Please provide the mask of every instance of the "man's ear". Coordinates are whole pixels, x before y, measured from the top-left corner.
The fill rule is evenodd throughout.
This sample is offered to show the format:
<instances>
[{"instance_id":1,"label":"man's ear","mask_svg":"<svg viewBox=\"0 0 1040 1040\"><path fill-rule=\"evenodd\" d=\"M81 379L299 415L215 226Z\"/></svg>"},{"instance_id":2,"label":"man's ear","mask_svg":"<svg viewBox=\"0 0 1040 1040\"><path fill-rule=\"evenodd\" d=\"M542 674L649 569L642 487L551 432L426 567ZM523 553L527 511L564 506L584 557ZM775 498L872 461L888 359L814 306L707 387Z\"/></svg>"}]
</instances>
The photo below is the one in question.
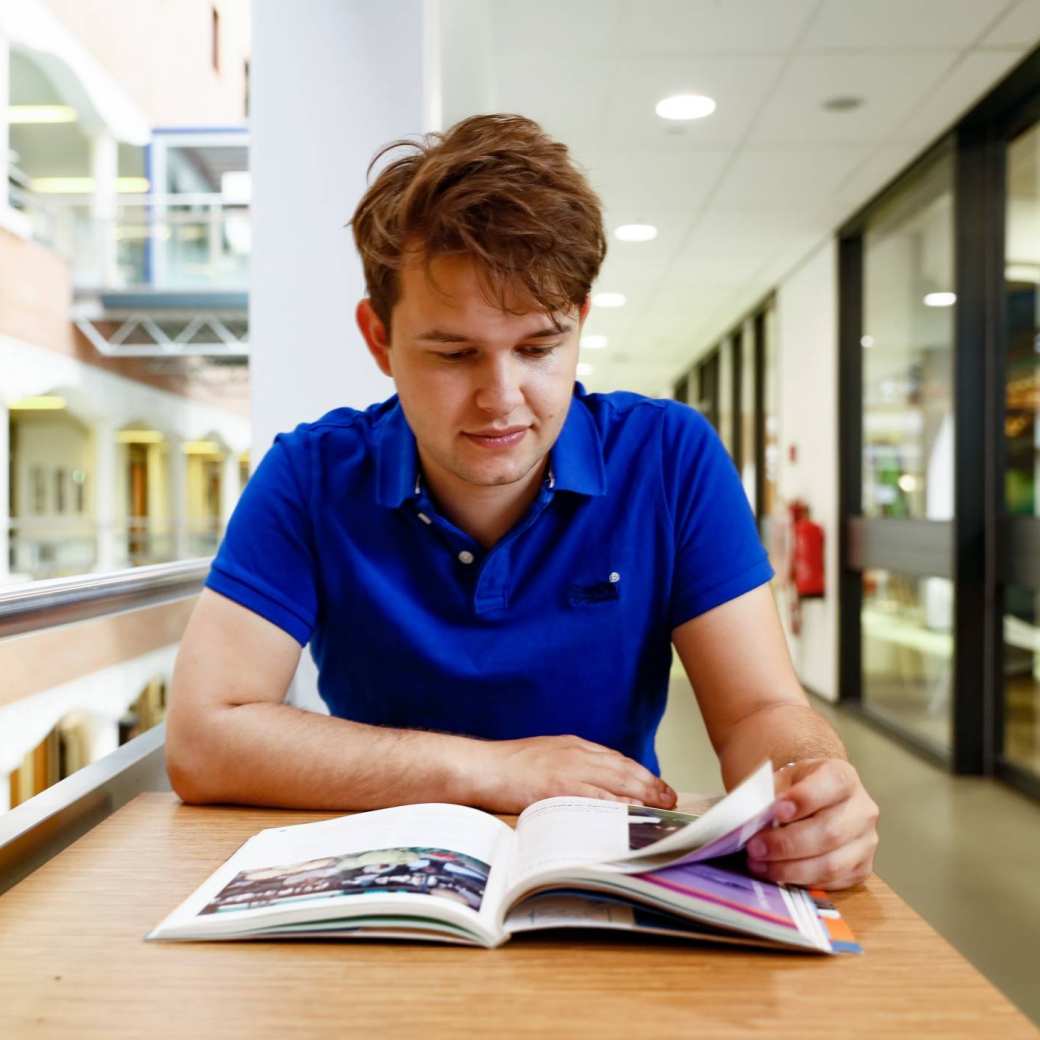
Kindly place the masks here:
<instances>
[{"instance_id":1,"label":"man's ear","mask_svg":"<svg viewBox=\"0 0 1040 1040\"><path fill-rule=\"evenodd\" d=\"M579 310L579 324L583 324L585 322L591 306L591 295L586 295L586 296Z\"/></svg>"},{"instance_id":2,"label":"man's ear","mask_svg":"<svg viewBox=\"0 0 1040 1040\"><path fill-rule=\"evenodd\" d=\"M390 358L390 343L388 330L373 308L369 299L365 298L358 303L356 310L356 322L370 352L382 373L392 378L392 368Z\"/></svg>"}]
</instances>

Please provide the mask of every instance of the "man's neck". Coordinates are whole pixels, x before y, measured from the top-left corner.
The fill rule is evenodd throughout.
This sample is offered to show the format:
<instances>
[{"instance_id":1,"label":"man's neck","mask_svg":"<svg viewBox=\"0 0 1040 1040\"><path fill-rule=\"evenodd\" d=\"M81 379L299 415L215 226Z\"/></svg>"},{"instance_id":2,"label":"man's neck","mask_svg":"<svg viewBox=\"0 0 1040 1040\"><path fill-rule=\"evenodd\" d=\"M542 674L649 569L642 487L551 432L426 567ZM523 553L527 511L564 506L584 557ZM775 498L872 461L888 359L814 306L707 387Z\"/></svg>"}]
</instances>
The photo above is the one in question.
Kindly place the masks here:
<instances>
[{"instance_id":1,"label":"man's neck","mask_svg":"<svg viewBox=\"0 0 1040 1040\"><path fill-rule=\"evenodd\" d=\"M507 485L479 486L467 484L448 474L442 474L434 467L423 467L423 480L442 513L458 527L470 535L485 549L491 549L522 517L536 498L545 476L547 463L544 459L519 481Z\"/></svg>"}]
</instances>

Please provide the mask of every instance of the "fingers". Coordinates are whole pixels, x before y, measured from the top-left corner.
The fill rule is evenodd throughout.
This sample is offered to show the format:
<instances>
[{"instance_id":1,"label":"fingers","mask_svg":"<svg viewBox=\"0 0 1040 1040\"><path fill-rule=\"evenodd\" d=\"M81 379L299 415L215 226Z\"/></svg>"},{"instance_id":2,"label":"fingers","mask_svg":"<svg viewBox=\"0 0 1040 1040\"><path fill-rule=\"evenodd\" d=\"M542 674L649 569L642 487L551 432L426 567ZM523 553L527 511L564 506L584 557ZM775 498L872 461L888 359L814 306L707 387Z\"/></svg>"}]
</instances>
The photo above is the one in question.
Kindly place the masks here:
<instances>
[{"instance_id":1,"label":"fingers","mask_svg":"<svg viewBox=\"0 0 1040 1040\"><path fill-rule=\"evenodd\" d=\"M668 808L675 804L676 795L668 785L654 777L649 782L621 771L614 771L598 775L593 781L596 785L609 790L613 793L622 796L627 800L660 808Z\"/></svg>"},{"instance_id":2,"label":"fingers","mask_svg":"<svg viewBox=\"0 0 1040 1040\"><path fill-rule=\"evenodd\" d=\"M644 803L629 797L617 794L605 788L602 788L592 784L578 784L579 789L576 793L583 797L587 797L614 802L627 804L644 805Z\"/></svg>"},{"instance_id":3,"label":"fingers","mask_svg":"<svg viewBox=\"0 0 1040 1040\"><path fill-rule=\"evenodd\" d=\"M676 804L677 796L673 789L665 782L639 763L615 750L575 737L574 739L582 749L596 755L588 764L593 771L586 779L590 784L609 791L613 794L623 796L624 800L661 808L671 808Z\"/></svg>"},{"instance_id":4,"label":"fingers","mask_svg":"<svg viewBox=\"0 0 1040 1040\"><path fill-rule=\"evenodd\" d=\"M826 759L799 763L805 771L802 776L792 777L793 783L783 794L777 806L777 816L784 823L806 818L826 808L848 799L859 787L858 777L851 764L839 759Z\"/></svg>"},{"instance_id":5,"label":"fingers","mask_svg":"<svg viewBox=\"0 0 1040 1040\"><path fill-rule=\"evenodd\" d=\"M877 841L878 808L863 787L854 768L843 760L815 760L800 763L791 770L791 785L778 802L776 815L785 825L760 831L747 846L748 867L756 875L777 883L823 886L832 889L850 887L865 880L872 871Z\"/></svg>"},{"instance_id":6,"label":"fingers","mask_svg":"<svg viewBox=\"0 0 1040 1040\"><path fill-rule=\"evenodd\" d=\"M854 812L850 801L846 800L838 805L822 810L809 818L777 828L767 828L754 837L748 846L748 858L755 861L774 862L805 859L823 855L855 840L865 832L865 822L862 816Z\"/></svg>"},{"instance_id":7,"label":"fingers","mask_svg":"<svg viewBox=\"0 0 1040 1040\"><path fill-rule=\"evenodd\" d=\"M794 884L806 886L819 886L830 889L846 888L861 883L868 877L872 870L874 854L878 841L876 832L870 831L848 844L821 855L803 859L775 862L749 861L749 869L758 876L776 883Z\"/></svg>"}]
</instances>

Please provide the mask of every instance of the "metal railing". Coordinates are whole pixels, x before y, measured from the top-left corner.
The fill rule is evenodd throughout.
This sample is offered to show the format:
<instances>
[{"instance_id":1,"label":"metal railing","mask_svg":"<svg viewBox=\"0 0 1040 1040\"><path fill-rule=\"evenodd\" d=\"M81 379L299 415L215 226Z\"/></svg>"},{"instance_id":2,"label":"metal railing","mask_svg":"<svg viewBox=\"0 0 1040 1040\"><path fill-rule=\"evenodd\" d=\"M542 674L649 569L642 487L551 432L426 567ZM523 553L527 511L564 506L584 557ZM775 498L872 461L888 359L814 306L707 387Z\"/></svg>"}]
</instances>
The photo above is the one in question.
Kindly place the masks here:
<instances>
[{"instance_id":1,"label":"metal railing","mask_svg":"<svg viewBox=\"0 0 1040 1040\"><path fill-rule=\"evenodd\" d=\"M50 626L83 620L118 611L154 605L185 597L199 591L209 569L209 557L138 567L105 574L95 574L33 582L0 592L0 638Z\"/></svg>"},{"instance_id":2,"label":"metal railing","mask_svg":"<svg viewBox=\"0 0 1040 1040\"><path fill-rule=\"evenodd\" d=\"M11 887L140 793L168 789L163 754L165 723L161 723L96 761L86 766L0 816L0 893Z\"/></svg>"},{"instance_id":3,"label":"metal railing","mask_svg":"<svg viewBox=\"0 0 1040 1040\"><path fill-rule=\"evenodd\" d=\"M87 765L0 816L0 893L12 886L141 792L170 790L164 762L165 723L161 723L94 762ZM209 557L103 574L39 581L0 592L0 638L125 610L142 608L198 594L209 568Z\"/></svg>"}]
</instances>

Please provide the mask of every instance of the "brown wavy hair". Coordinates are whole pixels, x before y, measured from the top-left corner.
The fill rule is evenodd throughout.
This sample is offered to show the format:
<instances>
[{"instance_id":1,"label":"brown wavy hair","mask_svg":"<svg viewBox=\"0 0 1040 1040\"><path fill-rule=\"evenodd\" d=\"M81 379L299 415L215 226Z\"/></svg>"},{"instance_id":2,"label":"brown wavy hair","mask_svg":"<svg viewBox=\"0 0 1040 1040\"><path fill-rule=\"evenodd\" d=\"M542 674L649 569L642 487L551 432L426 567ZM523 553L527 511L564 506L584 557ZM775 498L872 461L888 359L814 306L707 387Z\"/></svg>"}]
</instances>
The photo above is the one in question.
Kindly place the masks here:
<instances>
[{"instance_id":1,"label":"brown wavy hair","mask_svg":"<svg viewBox=\"0 0 1040 1040\"><path fill-rule=\"evenodd\" d=\"M385 164L362 198L349 224L362 260L368 296L377 315L389 329L391 312L400 294L399 270L411 260L422 257L429 277L429 262L436 256L466 255L475 261L487 300L514 314L508 305L517 293L532 300L549 314L582 305L606 255L601 202L570 158L566 146L553 140L533 120L514 114L490 114L466 118L442 133L395 141L380 149L368 167L369 177L378 163L400 148L409 151Z\"/></svg>"}]
</instances>

